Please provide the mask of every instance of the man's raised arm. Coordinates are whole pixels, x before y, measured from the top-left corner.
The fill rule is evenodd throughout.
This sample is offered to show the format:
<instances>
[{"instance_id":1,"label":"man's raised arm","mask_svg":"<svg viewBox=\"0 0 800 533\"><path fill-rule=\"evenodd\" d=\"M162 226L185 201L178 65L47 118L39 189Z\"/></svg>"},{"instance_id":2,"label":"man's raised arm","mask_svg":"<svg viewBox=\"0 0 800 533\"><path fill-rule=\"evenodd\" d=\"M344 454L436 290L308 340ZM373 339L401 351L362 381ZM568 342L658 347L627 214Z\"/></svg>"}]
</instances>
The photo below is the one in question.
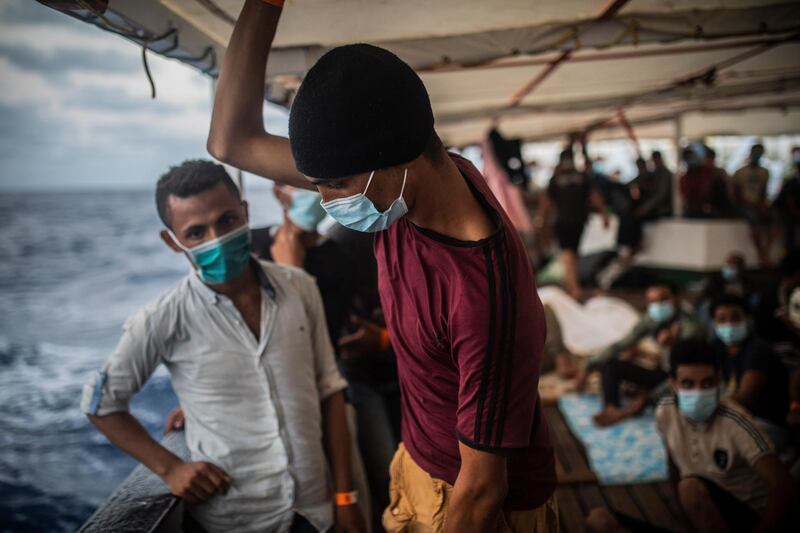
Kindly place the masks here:
<instances>
[{"instance_id":1,"label":"man's raised arm","mask_svg":"<svg viewBox=\"0 0 800 533\"><path fill-rule=\"evenodd\" d=\"M247 0L238 19L229 42L218 81L207 148L210 154L219 160L241 169L280 182L311 189L310 183L296 170L288 139L267 133L264 128L263 119L264 86L267 60L282 9L262 0Z\"/></svg>"}]
</instances>

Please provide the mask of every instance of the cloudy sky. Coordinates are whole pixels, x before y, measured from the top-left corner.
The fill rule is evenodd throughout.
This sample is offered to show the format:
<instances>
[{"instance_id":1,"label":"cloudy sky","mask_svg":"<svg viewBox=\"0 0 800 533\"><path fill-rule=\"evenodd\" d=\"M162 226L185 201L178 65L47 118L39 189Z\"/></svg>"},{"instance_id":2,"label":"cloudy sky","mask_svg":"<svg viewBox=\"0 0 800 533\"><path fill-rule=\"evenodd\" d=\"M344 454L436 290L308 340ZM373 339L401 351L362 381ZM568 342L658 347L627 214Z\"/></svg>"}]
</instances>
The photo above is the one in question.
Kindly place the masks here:
<instances>
[{"instance_id":1,"label":"cloudy sky","mask_svg":"<svg viewBox=\"0 0 800 533\"><path fill-rule=\"evenodd\" d=\"M28 0L0 0L0 190L84 189L91 188L118 189L149 188L170 165L188 158L208 157L204 147L211 107L211 84L209 78L177 62L149 53L148 58L157 88L157 98L152 101L141 61L141 50L134 44ZM286 113L271 105L267 109L267 120L276 132L286 129Z\"/></svg>"}]
</instances>

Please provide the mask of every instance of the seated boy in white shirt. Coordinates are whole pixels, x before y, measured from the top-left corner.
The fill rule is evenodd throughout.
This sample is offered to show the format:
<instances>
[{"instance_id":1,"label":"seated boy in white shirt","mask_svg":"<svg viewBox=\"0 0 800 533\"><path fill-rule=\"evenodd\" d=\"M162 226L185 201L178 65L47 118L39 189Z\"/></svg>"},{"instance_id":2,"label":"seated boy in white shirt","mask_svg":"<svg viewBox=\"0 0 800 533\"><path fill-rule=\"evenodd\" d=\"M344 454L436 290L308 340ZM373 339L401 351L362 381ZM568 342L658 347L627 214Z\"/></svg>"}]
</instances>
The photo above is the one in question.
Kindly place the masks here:
<instances>
[{"instance_id":1,"label":"seated boy in white shirt","mask_svg":"<svg viewBox=\"0 0 800 533\"><path fill-rule=\"evenodd\" d=\"M775 455L772 444L745 409L731 400L720 397L720 367L712 346L703 340L685 340L676 344L671 353L670 382L675 395L663 398L656 411L657 426L664 439L670 457L680 474L679 493L681 504L694 528L699 531L782 531L792 499L792 482L787 470Z\"/></svg>"}]
</instances>

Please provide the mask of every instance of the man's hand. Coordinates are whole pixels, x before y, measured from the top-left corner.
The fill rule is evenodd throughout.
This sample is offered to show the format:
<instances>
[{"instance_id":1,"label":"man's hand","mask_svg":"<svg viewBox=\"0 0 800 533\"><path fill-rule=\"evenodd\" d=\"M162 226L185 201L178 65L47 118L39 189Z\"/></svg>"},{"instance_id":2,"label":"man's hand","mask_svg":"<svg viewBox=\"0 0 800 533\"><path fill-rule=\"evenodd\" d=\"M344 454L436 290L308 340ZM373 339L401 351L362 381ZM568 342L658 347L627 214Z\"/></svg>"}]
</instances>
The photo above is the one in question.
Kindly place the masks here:
<instances>
[{"instance_id":1,"label":"man's hand","mask_svg":"<svg viewBox=\"0 0 800 533\"><path fill-rule=\"evenodd\" d=\"M383 328L376 323L353 316L350 321L359 328L352 334L345 335L339 339L338 343L342 359L350 359L381 352L383 347L381 341Z\"/></svg>"},{"instance_id":2,"label":"man's hand","mask_svg":"<svg viewBox=\"0 0 800 533\"><path fill-rule=\"evenodd\" d=\"M271 253L275 263L293 266L303 268L305 262L306 250L302 243L300 238L301 230L285 215L284 222L277 231L274 241L271 247Z\"/></svg>"},{"instance_id":3,"label":"man's hand","mask_svg":"<svg viewBox=\"0 0 800 533\"><path fill-rule=\"evenodd\" d=\"M357 503L344 506L335 506L335 533L362 533L367 531L365 520Z\"/></svg>"},{"instance_id":4,"label":"man's hand","mask_svg":"<svg viewBox=\"0 0 800 533\"><path fill-rule=\"evenodd\" d=\"M226 473L216 466L207 462L193 462L191 463L180 463L168 470L163 479L168 486L172 494L183 499L188 503L194 505L202 503L216 494L226 494L233 480Z\"/></svg>"},{"instance_id":5,"label":"man's hand","mask_svg":"<svg viewBox=\"0 0 800 533\"><path fill-rule=\"evenodd\" d=\"M184 428L185 422L185 417L181 407L179 405L168 415L164 430L165 435L169 433L174 430L180 430Z\"/></svg>"}]
</instances>

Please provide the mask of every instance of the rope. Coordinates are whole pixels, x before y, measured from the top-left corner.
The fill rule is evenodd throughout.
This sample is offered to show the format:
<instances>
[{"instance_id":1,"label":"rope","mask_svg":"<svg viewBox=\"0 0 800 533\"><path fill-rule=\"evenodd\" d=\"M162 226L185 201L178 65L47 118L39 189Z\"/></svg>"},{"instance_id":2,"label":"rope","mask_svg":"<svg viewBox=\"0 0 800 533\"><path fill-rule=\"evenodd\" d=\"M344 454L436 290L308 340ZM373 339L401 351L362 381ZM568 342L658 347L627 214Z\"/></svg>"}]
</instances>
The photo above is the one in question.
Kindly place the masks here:
<instances>
[{"instance_id":1,"label":"rope","mask_svg":"<svg viewBox=\"0 0 800 533\"><path fill-rule=\"evenodd\" d=\"M152 75L149 66L146 53L148 48L147 44L143 44L142 49L142 61L144 70L149 83L151 88L151 99L156 99L156 89Z\"/></svg>"},{"instance_id":2,"label":"rope","mask_svg":"<svg viewBox=\"0 0 800 533\"><path fill-rule=\"evenodd\" d=\"M172 29L161 36L144 37L133 32L131 32L130 28L126 28L115 23L84 0L77 0L78 4L97 18L98 18L109 28L113 30L120 35L135 41L140 41L142 46L142 60L144 71L150 86L152 99L156 99L156 88L152 74L147 59L147 51L150 43L157 41L162 39L174 31Z\"/></svg>"}]
</instances>

